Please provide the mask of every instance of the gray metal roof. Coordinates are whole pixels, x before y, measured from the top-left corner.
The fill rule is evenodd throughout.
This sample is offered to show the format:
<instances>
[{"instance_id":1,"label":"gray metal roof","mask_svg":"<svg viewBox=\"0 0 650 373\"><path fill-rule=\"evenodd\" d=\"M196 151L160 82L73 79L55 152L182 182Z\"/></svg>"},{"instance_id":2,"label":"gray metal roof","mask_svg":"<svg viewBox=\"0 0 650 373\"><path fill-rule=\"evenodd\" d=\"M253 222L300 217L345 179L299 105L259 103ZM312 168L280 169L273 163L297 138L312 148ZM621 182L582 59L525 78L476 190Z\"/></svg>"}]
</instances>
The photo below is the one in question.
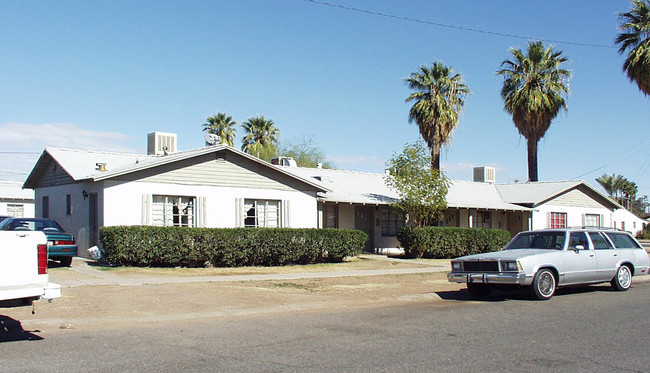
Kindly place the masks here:
<instances>
[{"instance_id":1,"label":"gray metal roof","mask_svg":"<svg viewBox=\"0 0 650 373\"><path fill-rule=\"evenodd\" d=\"M18 181L0 180L0 200L6 199L7 200L13 200L34 201L34 191L27 189L22 189L22 182Z\"/></svg>"},{"instance_id":2,"label":"gray metal roof","mask_svg":"<svg viewBox=\"0 0 650 373\"><path fill-rule=\"evenodd\" d=\"M590 190L602 198L603 202L607 203L617 208L623 208L619 204L589 184L581 180L574 180L572 181L557 181L535 182L500 184L496 185L499 192L504 201L511 203L528 205L531 206L536 206L571 190L580 187L584 187Z\"/></svg>"},{"instance_id":3,"label":"gray metal roof","mask_svg":"<svg viewBox=\"0 0 650 373\"><path fill-rule=\"evenodd\" d=\"M24 187L29 188L34 188L36 174L42 172L44 165L44 158L50 157L75 181L89 180L94 181L100 181L151 168L219 151L228 151L275 170L290 177L310 185L323 192L330 191L311 179L304 179L294 174L286 172L284 168L274 166L265 161L226 145L215 145L196 149L169 154L164 156L118 153L60 148L46 148L32 171L25 182ZM105 165L104 171L96 169L98 162Z\"/></svg>"},{"instance_id":4,"label":"gray metal roof","mask_svg":"<svg viewBox=\"0 0 650 373\"><path fill-rule=\"evenodd\" d=\"M284 167L287 171L306 178L316 178L323 185L332 191L322 196L321 200L328 202L367 204L376 205L395 203L399 198L398 193L390 189L384 181L385 174L327 169L296 167ZM447 203L449 208L465 208L528 211L529 208L506 202L501 197L494 184L482 183L466 181L452 180L450 184L447 196Z\"/></svg>"}]
</instances>

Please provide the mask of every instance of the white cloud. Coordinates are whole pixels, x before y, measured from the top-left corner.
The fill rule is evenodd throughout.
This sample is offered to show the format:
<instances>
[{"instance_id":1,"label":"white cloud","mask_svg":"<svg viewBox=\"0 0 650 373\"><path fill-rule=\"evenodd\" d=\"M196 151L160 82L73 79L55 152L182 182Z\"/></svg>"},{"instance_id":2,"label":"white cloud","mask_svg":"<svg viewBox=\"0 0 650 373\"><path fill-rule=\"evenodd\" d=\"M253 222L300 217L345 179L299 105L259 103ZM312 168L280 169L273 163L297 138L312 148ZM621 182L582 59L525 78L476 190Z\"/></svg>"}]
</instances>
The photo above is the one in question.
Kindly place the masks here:
<instances>
[{"instance_id":1,"label":"white cloud","mask_svg":"<svg viewBox=\"0 0 650 373\"><path fill-rule=\"evenodd\" d=\"M16 123L2 123L0 127L0 146L6 149L21 149L21 151L41 151L46 147L56 147L80 149L115 151L134 151L123 144L131 140L128 136L117 132L89 130L75 124L63 123L30 124Z\"/></svg>"},{"instance_id":2,"label":"white cloud","mask_svg":"<svg viewBox=\"0 0 650 373\"><path fill-rule=\"evenodd\" d=\"M0 123L0 130L0 175L0 179L19 180L24 180L34 166L45 147L53 147L109 151L118 152L127 152L132 153L137 151L127 145L132 139L128 136L119 132L89 130L75 124L64 123L29 124L19 123Z\"/></svg>"}]
</instances>

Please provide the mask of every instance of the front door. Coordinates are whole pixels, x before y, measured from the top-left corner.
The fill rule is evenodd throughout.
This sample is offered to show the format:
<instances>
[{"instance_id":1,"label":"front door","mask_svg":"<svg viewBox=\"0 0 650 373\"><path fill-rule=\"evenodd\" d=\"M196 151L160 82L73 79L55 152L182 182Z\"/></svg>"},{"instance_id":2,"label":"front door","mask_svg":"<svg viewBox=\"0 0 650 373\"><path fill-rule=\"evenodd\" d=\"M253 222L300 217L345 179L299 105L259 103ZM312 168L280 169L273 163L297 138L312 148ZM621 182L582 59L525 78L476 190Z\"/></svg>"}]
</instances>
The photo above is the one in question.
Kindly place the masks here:
<instances>
[{"instance_id":1,"label":"front door","mask_svg":"<svg viewBox=\"0 0 650 373\"><path fill-rule=\"evenodd\" d=\"M374 252L374 226L373 222L374 214L374 207L370 206L355 206L355 229L360 230L368 234L368 239L365 244L364 251L369 252Z\"/></svg>"},{"instance_id":2,"label":"front door","mask_svg":"<svg viewBox=\"0 0 650 373\"><path fill-rule=\"evenodd\" d=\"M98 245L98 197L97 193L89 193L89 226L88 247L92 247Z\"/></svg>"}]
</instances>

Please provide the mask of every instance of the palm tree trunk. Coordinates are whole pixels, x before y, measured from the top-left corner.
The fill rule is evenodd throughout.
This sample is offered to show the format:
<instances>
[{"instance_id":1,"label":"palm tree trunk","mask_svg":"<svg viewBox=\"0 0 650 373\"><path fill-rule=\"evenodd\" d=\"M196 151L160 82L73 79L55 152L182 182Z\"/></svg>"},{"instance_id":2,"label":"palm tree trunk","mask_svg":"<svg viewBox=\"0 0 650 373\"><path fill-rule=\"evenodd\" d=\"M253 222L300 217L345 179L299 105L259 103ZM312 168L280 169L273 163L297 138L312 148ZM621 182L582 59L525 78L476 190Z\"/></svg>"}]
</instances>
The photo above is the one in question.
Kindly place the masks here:
<instances>
[{"instance_id":1,"label":"palm tree trunk","mask_svg":"<svg viewBox=\"0 0 650 373\"><path fill-rule=\"evenodd\" d=\"M527 141L528 163L528 167L529 181L534 182L538 181L537 155L537 149L538 139L528 139Z\"/></svg>"},{"instance_id":2,"label":"palm tree trunk","mask_svg":"<svg viewBox=\"0 0 650 373\"><path fill-rule=\"evenodd\" d=\"M432 163L432 168L437 170L440 171L440 146L438 146L434 144L431 149Z\"/></svg>"}]
</instances>

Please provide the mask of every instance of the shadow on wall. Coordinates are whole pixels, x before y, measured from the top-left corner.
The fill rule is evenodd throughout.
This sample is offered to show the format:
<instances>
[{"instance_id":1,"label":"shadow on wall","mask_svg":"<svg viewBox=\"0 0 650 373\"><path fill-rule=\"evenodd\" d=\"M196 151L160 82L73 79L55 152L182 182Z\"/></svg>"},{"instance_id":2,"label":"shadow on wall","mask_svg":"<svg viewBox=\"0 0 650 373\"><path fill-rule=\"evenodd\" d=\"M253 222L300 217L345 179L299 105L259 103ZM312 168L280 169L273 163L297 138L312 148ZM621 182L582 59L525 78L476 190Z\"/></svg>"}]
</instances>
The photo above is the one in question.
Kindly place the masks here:
<instances>
[{"instance_id":1,"label":"shadow on wall","mask_svg":"<svg viewBox=\"0 0 650 373\"><path fill-rule=\"evenodd\" d=\"M24 330L22 326L20 321L14 319L0 314L0 343L6 342L23 341L27 341L42 340L43 338L33 333L41 332L37 330L33 331L28 331Z\"/></svg>"}]
</instances>

